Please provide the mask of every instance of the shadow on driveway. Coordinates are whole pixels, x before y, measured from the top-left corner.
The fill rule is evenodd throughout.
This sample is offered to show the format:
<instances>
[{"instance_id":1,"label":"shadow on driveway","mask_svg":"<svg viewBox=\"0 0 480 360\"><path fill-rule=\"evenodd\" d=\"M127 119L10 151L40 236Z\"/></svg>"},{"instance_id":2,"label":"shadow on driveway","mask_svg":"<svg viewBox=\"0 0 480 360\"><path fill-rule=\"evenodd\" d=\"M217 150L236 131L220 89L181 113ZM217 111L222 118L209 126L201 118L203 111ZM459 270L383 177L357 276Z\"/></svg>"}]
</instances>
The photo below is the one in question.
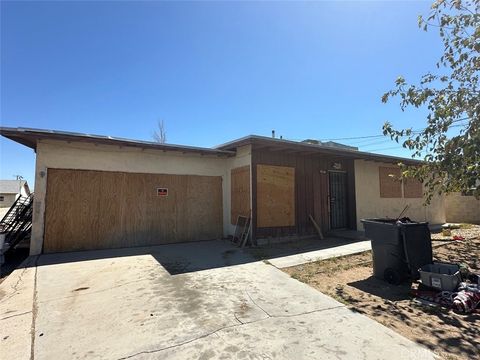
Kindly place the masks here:
<instances>
[{"instance_id":1,"label":"shadow on driveway","mask_svg":"<svg viewBox=\"0 0 480 360\"><path fill-rule=\"evenodd\" d=\"M212 241L205 241L154 246L84 251L49 254L45 254L40 256L37 261L37 266L51 265L58 264L125 257L146 255L150 255L172 275L243 264L256 261L252 256L236 247L228 241L224 240L214 240Z\"/></svg>"},{"instance_id":2,"label":"shadow on driveway","mask_svg":"<svg viewBox=\"0 0 480 360\"><path fill-rule=\"evenodd\" d=\"M308 239L251 248L238 248L228 240L216 240L140 247L70 252L40 255L36 261L27 261L21 267L50 265L122 257L145 255L151 255L172 275L243 264L309 252L317 250L322 250L356 242L355 240L336 238L327 238L323 240Z\"/></svg>"}]
</instances>

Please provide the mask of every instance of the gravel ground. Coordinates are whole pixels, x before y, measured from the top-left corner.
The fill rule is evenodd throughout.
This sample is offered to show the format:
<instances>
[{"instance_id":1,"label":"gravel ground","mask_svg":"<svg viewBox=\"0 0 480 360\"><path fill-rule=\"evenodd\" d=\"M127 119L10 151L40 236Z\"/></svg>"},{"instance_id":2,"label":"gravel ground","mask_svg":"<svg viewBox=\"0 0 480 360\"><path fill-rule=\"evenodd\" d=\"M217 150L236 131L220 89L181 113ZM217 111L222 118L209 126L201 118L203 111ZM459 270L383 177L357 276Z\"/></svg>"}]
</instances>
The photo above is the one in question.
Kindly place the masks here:
<instances>
[{"instance_id":1,"label":"gravel ground","mask_svg":"<svg viewBox=\"0 0 480 360\"><path fill-rule=\"evenodd\" d=\"M460 229L451 229L451 234L449 237L441 233L443 232L433 233L432 236L432 240L451 240L455 235L464 237L466 240L471 239L480 238L480 225L464 224L460 224Z\"/></svg>"}]
</instances>

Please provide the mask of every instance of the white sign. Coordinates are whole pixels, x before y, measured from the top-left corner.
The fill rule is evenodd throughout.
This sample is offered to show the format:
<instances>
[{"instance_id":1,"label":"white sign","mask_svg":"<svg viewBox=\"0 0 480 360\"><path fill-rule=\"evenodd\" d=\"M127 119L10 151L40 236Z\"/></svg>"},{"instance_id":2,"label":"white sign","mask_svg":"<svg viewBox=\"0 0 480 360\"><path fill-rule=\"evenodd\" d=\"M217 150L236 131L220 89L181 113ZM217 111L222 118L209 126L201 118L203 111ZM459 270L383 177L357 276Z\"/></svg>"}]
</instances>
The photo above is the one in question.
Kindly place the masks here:
<instances>
[{"instance_id":1,"label":"white sign","mask_svg":"<svg viewBox=\"0 0 480 360\"><path fill-rule=\"evenodd\" d=\"M441 289L442 288L441 279L439 278L432 277L431 280L431 286L437 288Z\"/></svg>"}]
</instances>

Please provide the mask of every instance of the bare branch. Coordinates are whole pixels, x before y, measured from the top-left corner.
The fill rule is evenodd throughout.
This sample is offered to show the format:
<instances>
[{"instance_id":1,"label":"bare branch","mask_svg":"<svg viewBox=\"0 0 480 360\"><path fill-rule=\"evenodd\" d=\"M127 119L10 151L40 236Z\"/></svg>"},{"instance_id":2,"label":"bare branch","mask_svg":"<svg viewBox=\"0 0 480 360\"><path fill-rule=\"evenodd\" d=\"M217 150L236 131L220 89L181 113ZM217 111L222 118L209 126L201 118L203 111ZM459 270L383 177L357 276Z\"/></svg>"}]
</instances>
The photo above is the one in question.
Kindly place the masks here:
<instances>
[{"instance_id":1,"label":"bare branch","mask_svg":"<svg viewBox=\"0 0 480 360\"><path fill-rule=\"evenodd\" d=\"M166 143L167 139L166 134L165 125L163 120L159 120L157 124L157 126L158 128L153 132L152 136L155 142L162 143Z\"/></svg>"}]
</instances>

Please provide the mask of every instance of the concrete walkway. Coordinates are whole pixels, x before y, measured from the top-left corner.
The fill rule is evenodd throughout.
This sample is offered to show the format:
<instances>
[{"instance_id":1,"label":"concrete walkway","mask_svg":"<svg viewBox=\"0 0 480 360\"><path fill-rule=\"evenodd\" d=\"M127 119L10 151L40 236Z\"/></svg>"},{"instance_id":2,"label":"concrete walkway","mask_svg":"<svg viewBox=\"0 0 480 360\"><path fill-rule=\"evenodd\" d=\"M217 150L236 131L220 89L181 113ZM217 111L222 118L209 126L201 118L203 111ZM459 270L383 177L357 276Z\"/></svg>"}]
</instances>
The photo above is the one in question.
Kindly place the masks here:
<instances>
[{"instance_id":1,"label":"concrete walkway","mask_svg":"<svg viewBox=\"0 0 480 360\"><path fill-rule=\"evenodd\" d=\"M253 248L247 248L244 250L257 258L266 260L277 268L284 268L313 262L326 259L359 253L371 250L371 241L362 241L337 238L326 238L322 240L314 239L308 239L300 241L270 245Z\"/></svg>"},{"instance_id":2,"label":"concrete walkway","mask_svg":"<svg viewBox=\"0 0 480 360\"><path fill-rule=\"evenodd\" d=\"M9 359L300 359L434 359L432 353L371 319L351 311L333 299L298 281L272 266L255 260L247 254L225 242L208 242L170 245L147 248L56 254L29 260L29 267L17 270L0 285L0 335L2 358Z\"/></svg>"},{"instance_id":3,"label":"concrete walkway","mask_svg":"<svg viewBox=\"0 0 480 360\"><path fill-rule=\"evenodd\" d=\"M316 250L298 254L269 259L269 262L276 267L280 268L284 268L303 264L336 257L344 256L371 250L371 242L369 241L361 241L320 250Z\"/></svg>"}]
</instances>

